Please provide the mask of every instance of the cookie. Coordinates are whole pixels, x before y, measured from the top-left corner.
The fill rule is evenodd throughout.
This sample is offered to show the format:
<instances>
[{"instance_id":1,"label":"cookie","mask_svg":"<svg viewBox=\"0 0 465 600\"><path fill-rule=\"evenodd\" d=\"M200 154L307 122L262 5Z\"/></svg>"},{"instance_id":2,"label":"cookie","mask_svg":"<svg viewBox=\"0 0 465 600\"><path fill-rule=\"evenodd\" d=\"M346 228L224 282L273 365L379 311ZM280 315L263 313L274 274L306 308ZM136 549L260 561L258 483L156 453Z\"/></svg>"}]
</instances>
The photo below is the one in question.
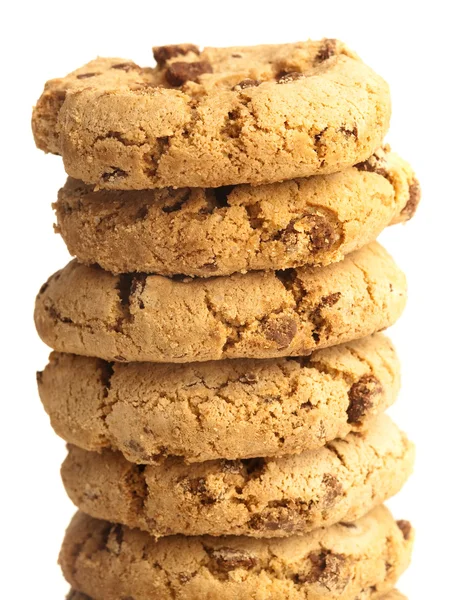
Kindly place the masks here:
<instances>
[{"instance_id":1,"label":"cookie","mask_svg":"<svg viewBox=\"0 0 465 600\"><path fill-rule=\"evenodd\" d=\"M365 432L350 433L346 438L336 440L321 448L294 456L278 458L254 458L231 461L219 460L187 465L182 459L170 457L160 461L158 465L136 465L127 461L122 454L106 450L101 453L91 452L69 445L69 453L62 467L63 483L70 498L79 509L94 517L139 528L157 537L175 534L190 535L240 535L271 538L308 533L319 527L332 525L340 521L352 522L397 493L405 483L413 468L414 447L386 415L380 415Z\"/></svg>"},{"instance_id":2,"label":"cookie","mask_svg":"<svg viewBox=\"0 0 465 600\"><path fill-rule=\"evenodd\" d=\"M82 513L76 515L68 528L60 556L60 562L67 580L74 588L99 600L120 600L131 597L135 600L170 600L177 598L184 600L220 599L225 600L330 600L379 599L393 588L410 561L414 532L407 521L396 522L386 507L380 506L352 524L341 524L319 529L305 536L276 539L257 539L245 537L195 537L173 536L157 540L145 532L97 520Z\"/></svg>"},{"instance_id":3,"label":"cookie","mask_svg":"<svg viewBox=\"0 0 465 600\"><path fill-rule=\"evenodd\" d=\"M90 597L74 590L71 590L67 596L67 600L92 600ZM406 597L395 590L383 596L381 600L407 600ZM363 600L363 598L367 598L371 596L361 596L359 595L356 600Z\"/></svg>"},{"instance_id":4,"label":"cookie","mask_svg":"<svg viewBox=\"0 0 465 600\"><path fill-rule=\"evenodd\" d=\"M206 48L202 52L192 44L154 48L157 68L142 68L131 61L116 58L98 58L63 78L49 81L33 112L32 125L37 146L45 151L62 155L66 171L73 177L106 189L149 189L163 187L214 187L244 183L263 184L322 173L334 173L365 160L380 146L389 125L391 107L388 85L342 43L335 40L325 39L290 44L224 48Z\"/></svg>"},{"instance_id":5,"label":"cookie","mask_svg":"<svg viewBox=\"0 0 465 600\"><path fill-rule=\"evenodd\" d=\"M47 368L37 376L40 396L55 432L69 442L90 451L99 451L106 448L120 451L133 463L157 463L161 455L179 456L188 462L296 454L321 447L327 442L365 428L374 416L384 411L395 401L400 385L400 366L391 342L380 333L367 338L317 351L306 357L257 360L241 359L190 364L110 363L99 359L52 352Z\"/></svg>"},{"instance_id":6,"label":"cookie","mask_svg":"<svg viewBox=\"0 0 465 600\"><path fill-rule=\"evenodd\" d=\"M98 357L110 361L141 361L178 363L233 358L268 358L282 356L308 355L312 350L360 338L385 328L394 323L403 310L406 299L405 277L385 250L378 243L372 243L346 257L343 261L323 268L304 267L274 272L259 271L223 277L176 280L154 275L129 275L115 276L97 267L88 267L73 261L50 278L42 287L36 300L35 321L38 332L44 342L58 351Z\"/></svg>"},{"instance_id":7,"label":"cookie","mask_svg":"<svg viewBox=\"0 0 465 600\"><path fill-rule=\"evenodd\" d=\"M391 223L409 220L414 213L420 197L419 185L409 165L386 147L378 150L368 161L340 173L255 187L250 185L211 189L172 189L118 192L105 190L93 192L91 187L71 178L60 191L56 205L57 230L63 237L71 254L86 264L96 264L113 273L146 272L168 275L180 274L205 277L257 270L280 269L309 265L326 265L338 261L351 252L376 239L382 230Z\"/></svg>"}]
</instances>

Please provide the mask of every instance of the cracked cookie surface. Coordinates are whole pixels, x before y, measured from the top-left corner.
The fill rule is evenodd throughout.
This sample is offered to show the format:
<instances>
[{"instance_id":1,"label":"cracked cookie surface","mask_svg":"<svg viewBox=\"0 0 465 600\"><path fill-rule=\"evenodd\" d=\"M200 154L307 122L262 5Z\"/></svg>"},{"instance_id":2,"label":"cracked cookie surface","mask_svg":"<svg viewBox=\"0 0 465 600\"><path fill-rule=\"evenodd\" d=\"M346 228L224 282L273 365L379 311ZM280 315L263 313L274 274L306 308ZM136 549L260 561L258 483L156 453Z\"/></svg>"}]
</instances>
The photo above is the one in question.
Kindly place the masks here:
<instances>
[{"instance_id":1,"label":"cracked cookie surface","mask_svg":"<svg viewBox=\"0 0 465 600\"><path fill-rule=\"evenodd\" d=\"M98 600L119 600L130 597L136 600L170 600L175 597L184 600L198 600L202 598L229 600L352 600L356 598L379 600L392 589L409 562L413 543L413 530L407 521L396 522L385 507L380 506L352 524L341 524L319 529L307 535L278 539L255 539L242 536L214 537L205 536L195 537L173 536L158 540L139 530L94 519L82 513L76 515L68 528L60 556L60 561L65 577L72 586Z\"/></svg>"},{"instance_id":2,"label":"cracked cookie surface","mask_svg":"<svg viewBox=\"0 0 465 600\"><path fill-rule=\"evenodd\" d=\"M173 189L134 191L93 191L92 187L71 178L60 191L55 206L57 217L57 230L63 237L71 254L86 264L96 264L113 273L146 272L168 275L180 274L206 277L254 270L281 269L306 265L329 265L377 238L380 232L391 223L405 221L412 217L420 197L419 185L409 165L387 147L378 150L368 161L340 173L255 187L249 185L212 189Z\"/></svg>"},{"instance_id":3,"label":"cracked cookie surface","mask_svg":"<svg viewBox=\"0 0 465 600\"><path fill-rule=\"evenodd\" d=\"M187 465L182 459L168 457L155 466L136 465L127 461L121 454L110 451L91 452L69 445L69 453L62 466L63 483L70 498L79 509L94 517L141 529L156 537L176 534L189 535L240 535L271 538L305 534L317 528L341 522L352 522L397 493L405 483L413 468L414 448L405 436L386 415L381 415L363 432L350 433L346 438L334 440L322 448L294 456L278 458L254 458L231 461L219 460Z\"/></svg>"},{"instance_id":4,"label":"cracked cookie surface","mask_svg":"<svg viewBox=\"0 0 465 600\"><path fill-rule=\"evenodd\" d=\"M400 366L391 341L380 333L367 338L321 350L303 358L241 359L189 364L122 363L68 354L52 353L47 367L37 377L40 396L55 431L68 442L93 452L107 448L121 451L130 462L148 464L159 461L162 455L179 456L189 463L223 458L230 459L288 455L318 448L338 437L344 437L351 431L362 431L373 417L383 412L395 401L400 385Z\"/></svg>"},{"instance_id":5,"label":"cracked cookie surface","mask_svg":"<svg viewBox=\"0 0 465 600\"><path fill-rule=\"evenodd\" d=\"M243 183L263 184L322 173L334 173L367 159L381 143L388 128L391 111L389 89L386 83L341 42L326 39L291 44L225 48L205 48L202 52L192 44L154 48L157 68L142 68L131 61L111 58L98 58L63 78L49 81L33 112L32 124L36 145L45 151L62 155L66 171L74 178L109 189L149 189L161 187L214 187Z\"/></svg>"},{"instance_id":6,"label":"cracked cookie surface","mask_svg":"<svg viewBox=\"0 0 465 600\"><path fill-rule=\"evenodd\" d=\"M342 261L323 268L304 267L273 272L258 271L224 277L178 280L154 275L136 274L117 277L97 267L88 267L73 261L50 278L42 287L36 300L35 319L37 330L43 341L57 351L97 357L111 361L140 361L182 363L233 358L269 358L283 356L308 355L313 350L364 337L392 325L401 314L406 300L406 284L404 276L387 252L378 243L373 243L349 255Z\"/></svg>"}]
</instances>

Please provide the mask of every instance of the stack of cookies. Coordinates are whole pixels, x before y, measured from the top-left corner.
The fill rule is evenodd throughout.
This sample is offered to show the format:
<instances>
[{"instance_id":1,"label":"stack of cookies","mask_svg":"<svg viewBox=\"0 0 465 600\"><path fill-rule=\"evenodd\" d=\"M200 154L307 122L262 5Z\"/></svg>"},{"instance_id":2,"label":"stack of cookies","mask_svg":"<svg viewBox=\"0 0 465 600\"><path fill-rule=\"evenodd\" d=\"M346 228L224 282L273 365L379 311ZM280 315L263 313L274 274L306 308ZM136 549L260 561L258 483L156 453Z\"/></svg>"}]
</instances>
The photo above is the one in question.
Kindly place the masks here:
<instances>
[{"instance_id":1,"label":"stack of cookies","mask_svg":"<svg viewBox=\"0 0 465 600\"><path fill-rule=\"evenodd\" d=\"M410 560L413 533L408 521L395 521L383 502L398 492L412 471L414 447L384 412L395 401L399 388L399 364L390 340L379 332L396 322L406 304L406 278L376 239L384 227L410 219L421 195L410 165L382 144L391 117L388 85L341 42L327 39L286 45L200 49L190 44L154 48L156 68L142 68L130 61L98 58L62 79L49 81L33 113L33 130L39 148L62 156L69 179L57 196L57 228L75 259L43 285L37 298L35 317L38 334L54 351L45 370L38 374L40 396L56 432L68 442L69 453L61 470L65 488L79 509L66 534L59 561L73 589L68 598L103 600L293 600L402 598L393 588Z\"/></svg>"}]
</instances>

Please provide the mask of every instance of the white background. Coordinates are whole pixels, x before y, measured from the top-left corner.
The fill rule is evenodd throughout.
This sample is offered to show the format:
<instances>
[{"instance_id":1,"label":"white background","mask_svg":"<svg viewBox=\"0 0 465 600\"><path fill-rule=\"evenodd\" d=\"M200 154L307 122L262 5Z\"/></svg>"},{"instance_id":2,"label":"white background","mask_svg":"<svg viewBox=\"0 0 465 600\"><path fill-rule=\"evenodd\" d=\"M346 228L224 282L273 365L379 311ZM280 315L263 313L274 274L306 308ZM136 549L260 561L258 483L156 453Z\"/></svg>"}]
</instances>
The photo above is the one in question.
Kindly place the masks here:
<instances>
[{"instance_id":1,"label":"white background","mask_svg":"<svg viewBox=\"0 0 465 600\"><path fill-rule=\"evenodd\" d=\"M66 2L55 2L10 2L1 15L1 204L2 284L0 321L2 366L0 499L1 503L1 599L63 599L67 587L55 562L65 526L74 510L61 487L58 469L65 453L64 443L53 434L36 394L35 371L44 367L49 352L35 334L32 319L34 296L45 279L69 260L63 242L52 231L53 215L50 206L65 178L60 159L36 151L30 131L30 112L47 79L63 75L98 55L131 58L143 65L152 65L151 45L191 41L200 45L233 45L338 37L350 45L391 83L394 111L388 142L414 165L423 187L423 200L416 218L408 226L392 228L381 237L408 275L410 291L408 309L391 333L403 361L403 391L392 413L417 444L417 471L403 492L390 503L398 518L410 518L418 530L414 563L399 585L411 600L464 599L464 451L464 346L463 257L465 207L464 170L463 18L459 16L460 1L349 2L342 0L268 2L201 2Z\"/></svg>"}]
</instances>

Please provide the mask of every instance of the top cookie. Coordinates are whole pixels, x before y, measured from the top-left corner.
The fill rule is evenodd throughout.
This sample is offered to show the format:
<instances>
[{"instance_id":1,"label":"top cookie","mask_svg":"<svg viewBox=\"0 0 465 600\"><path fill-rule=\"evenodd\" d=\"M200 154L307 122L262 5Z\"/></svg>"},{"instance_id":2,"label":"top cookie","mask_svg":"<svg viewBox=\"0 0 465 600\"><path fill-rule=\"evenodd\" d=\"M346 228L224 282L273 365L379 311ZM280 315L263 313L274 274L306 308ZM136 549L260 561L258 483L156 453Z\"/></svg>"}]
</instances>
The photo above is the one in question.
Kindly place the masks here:
<instances>
[{"instance_id":1,"label":"top cookie","mask_svg":"<svg viewBox=\"0 0 465 600\"><path fill-rule=\"evenodd\" d=\"M143 189L163 187L215 187L242 183L263 184L299 177L336 172L367 159L380 144L388 128L390 116L390 98L387 84L342 43L336 40L326 39L291 44L225 48L206 48L202 51L190 44L154 48L157 68L142 68L130 61L114 58L98 58L63 78L49 81L34 110L32 124L36 145L45 151L62 155L66 171L73 177L108 189Z\"/></svg>"}]
</instances>

